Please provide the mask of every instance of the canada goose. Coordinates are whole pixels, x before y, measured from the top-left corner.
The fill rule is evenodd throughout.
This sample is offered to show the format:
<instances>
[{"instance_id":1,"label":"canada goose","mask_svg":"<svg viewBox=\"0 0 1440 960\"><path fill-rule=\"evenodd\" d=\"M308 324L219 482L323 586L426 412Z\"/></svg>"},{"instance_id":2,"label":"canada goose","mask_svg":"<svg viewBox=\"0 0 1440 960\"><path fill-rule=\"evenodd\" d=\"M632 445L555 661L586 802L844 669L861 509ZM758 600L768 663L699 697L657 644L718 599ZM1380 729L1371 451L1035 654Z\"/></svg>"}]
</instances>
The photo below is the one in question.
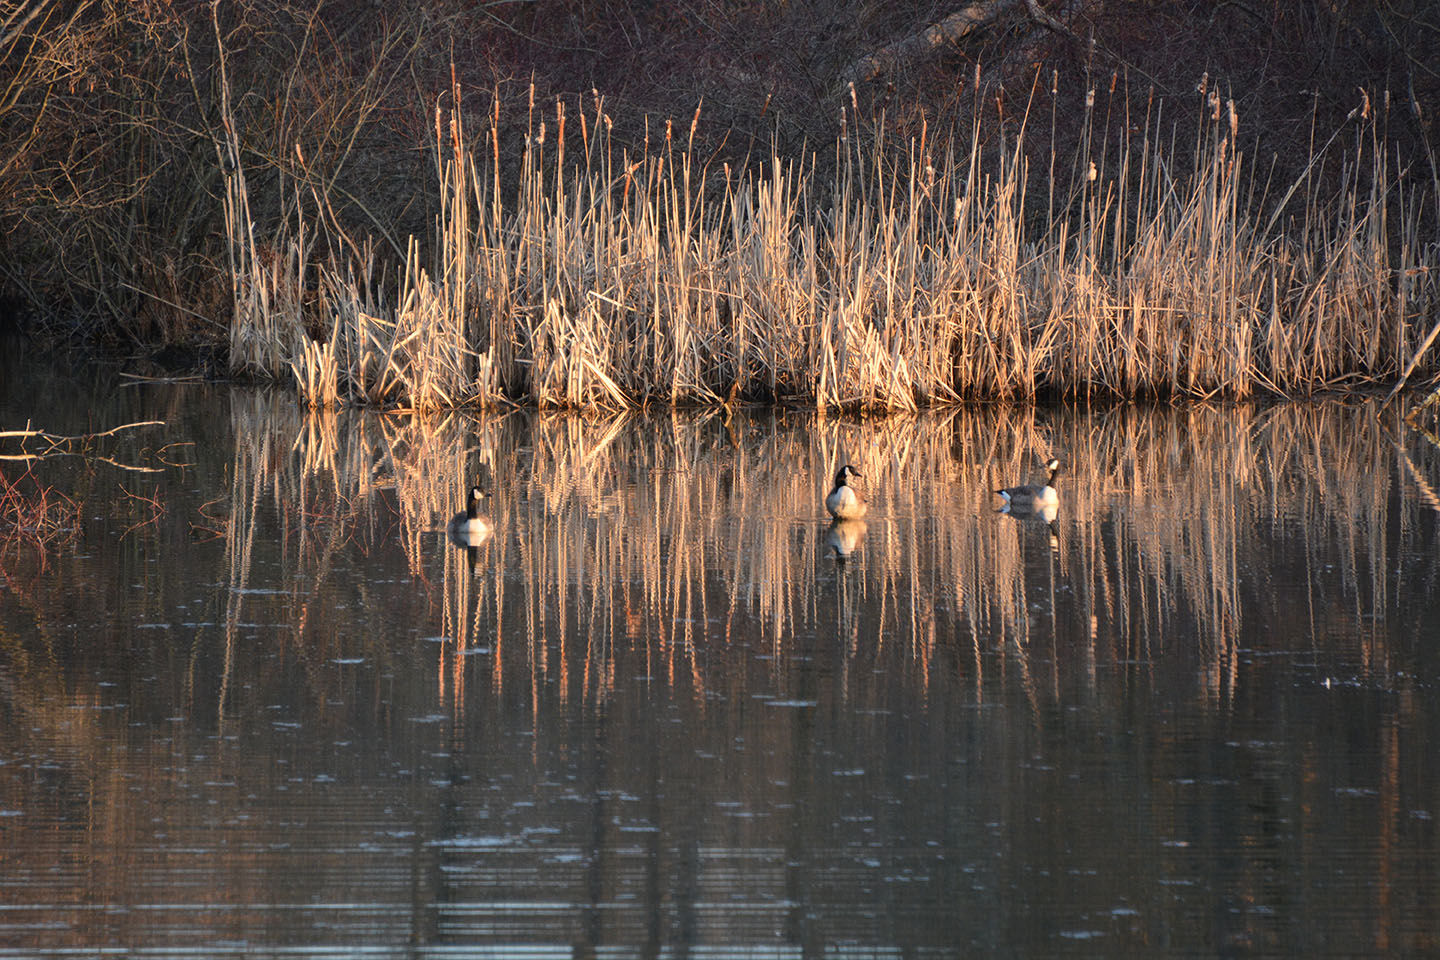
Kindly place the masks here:
<instances>
[{"instance_id":1,"label":"canada goose","mask_svg":"<svg viewBox=\"0 0 1440 960\"><path fill-rule=\"evenodd\" d=\"M464 546L477 546L487 538L491 532L491 526L485 518L478 515L478 505L484 494L479 486L471 486L466 511L456 514L450 521L447 527L447 534L453 543Z\"/></svg>"},{"instance_id":2,"label":"canada goose","mask_svg":"<svg viewBox=\"0 0 1440 960\"><path fill-rule=\"evenodd\" d=\"M1007 507L1014 508L1033 508L1058 505L1059 499L1054 484L1060 468L1060 460L1052 458L1046 465L1049 472L1048 478L1045 484L1028 484L997 490L996 493L1003 498Z\"/></svg>"},{"instance_id":3,"label":"canada goose","mask_svg":"<svg viewBox=\"0 0 1440 960\"><path fill-rule=\"evenodd\" d=\"M827 530L825 544L832 550L837 561L842 563L851 556L864 536L868 526L863 520L853 519L834 519Z\"/></svg>"},{"instance_id":4,"label":"canada goose","mask_svg":"<svg viewBox=\"0 0 1440 960\"><path fill-rule=\"evenodd\" d=\"M835 477L835 485L825 499L825 505L828 512L837 519L859 519L866 514L867 504L857 491L849 485L849 478L862 476L851 465L847 464L840 468Z\"/></svg>"}]
</instances>

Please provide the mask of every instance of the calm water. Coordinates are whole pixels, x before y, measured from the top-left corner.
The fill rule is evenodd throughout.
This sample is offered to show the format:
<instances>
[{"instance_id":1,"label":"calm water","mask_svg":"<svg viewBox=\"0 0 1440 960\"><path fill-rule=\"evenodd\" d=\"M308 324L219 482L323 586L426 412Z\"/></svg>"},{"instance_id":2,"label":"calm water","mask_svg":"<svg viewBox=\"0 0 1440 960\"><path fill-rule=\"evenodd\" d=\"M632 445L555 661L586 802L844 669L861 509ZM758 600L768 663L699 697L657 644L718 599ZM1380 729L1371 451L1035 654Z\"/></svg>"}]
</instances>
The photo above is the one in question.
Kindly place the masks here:
<instances>
[{"instance_id":1,"label":"calm water","mask_svg":"<svg viewBox=\"0 0 1440 960\"><path fill-rule=\"evenodd\" d=\"M14 351L0 363L0 426L77 434L159 419L33 466L58 507L49 534L0 514L0 955L510 957L830 957L1420 954L1440 949L1440 543L1440 448L1373 402L1088 411L991 407L905 419L854 421L787 411L588 418L522 413L419 421L355 413L306 417L289 398L226 386L131 384L108 372L23 373ZM991 488L1034 478L1050 453L1066 461L1055 522L996 514ZM850 460L872 505L864 526L830 530L820 506L830 474ZM477 476L495 533L475 548L453 547L441 530ZM26 465L0 460L8 484Z\"/></svg>"}]
</instances>

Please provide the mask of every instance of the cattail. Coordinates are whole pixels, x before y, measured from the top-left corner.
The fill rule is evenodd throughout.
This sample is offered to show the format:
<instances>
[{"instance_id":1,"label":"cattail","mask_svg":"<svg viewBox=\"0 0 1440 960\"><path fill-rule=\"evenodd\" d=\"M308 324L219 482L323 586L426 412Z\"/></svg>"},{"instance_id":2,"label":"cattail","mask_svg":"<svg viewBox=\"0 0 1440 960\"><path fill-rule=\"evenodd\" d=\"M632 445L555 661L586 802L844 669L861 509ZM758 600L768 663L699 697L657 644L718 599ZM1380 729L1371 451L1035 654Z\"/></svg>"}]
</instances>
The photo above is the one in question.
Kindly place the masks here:
<instances>
[{"instance_id":1,"label":"cattail","mask_svg":"<svg viewBox=\"0 0 1440 960\"><path fill-rule=\"evenodd\" d=\"M1201 78L1196 88L1197 92L1203 97L1207 92L1208 80L1208 71L1203 73Z\"/></svg>"},{"instance_id":2,"label":"cattail","mask_svg":"<svg viewBox=\"0 0 1440 960\"><path fill-rule=\"evenodd\" d=\"M1362 98L1360 110L1362 119L1366 120L1370 119L1371 114L1370 101L1367 91L1363 88L1358 88Z\"/></svg>"},{"instance_id":3,"label":"cattail","mask_svg":"<svg viewBox=\"0 0 1440 960\"><path fill-rule=\"evenodd\" d=\"M1235 105L1233 99L1227 100L1230 136L1232 140L1236 138L1238 127L1238 117Z\"/></svg>"}]
</instances>

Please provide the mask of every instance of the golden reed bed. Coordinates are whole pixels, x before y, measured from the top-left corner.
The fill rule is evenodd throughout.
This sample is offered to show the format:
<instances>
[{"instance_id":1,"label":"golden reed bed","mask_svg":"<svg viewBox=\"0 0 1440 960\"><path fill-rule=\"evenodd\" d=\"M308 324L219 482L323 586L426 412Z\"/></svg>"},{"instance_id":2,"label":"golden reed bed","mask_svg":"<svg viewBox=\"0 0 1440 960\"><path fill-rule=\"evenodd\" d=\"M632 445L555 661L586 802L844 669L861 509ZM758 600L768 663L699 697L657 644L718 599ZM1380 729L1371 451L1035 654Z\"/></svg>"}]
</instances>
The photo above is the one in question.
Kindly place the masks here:
<instances>
[{"instance_id":1,"label":"golden reed bed","mask_svg":"<svg viewBox=\"0 0 1440 960\"><path fill-rule=\"evenodd\" d=\"M1214 91L1204 92L1209 118L1187 140L1155 115L1135 124L1119 152L1050 158L1045 170L1027 161L1028 122L1008 141L981 146L978 118L968 153L935 155L924 137L900 157L844 134L835 145L834 182L817 182L814 159L772 157L741 170L707 165L689 149L699 110L688 132L669 123L638 156L612 144L602 99L580 115L534 107L517 184L504 185L497 124L474 146L460 119L436 117L443 209L428 244L411 239L402 274L383 276L367 240L349 241L345 260L311 261L316 230L339 228L303 214L272 244L256 244L238 146L226 197L235 294L230 356L233 372L287 381L312 406L359 404L432 410L473 404L605 409L760 400L829 408L902 411L976 398L1204 397L1303 393L1326 387L1394 383L1417 357L1420 377L1437 368L1423 353L1438 310L1436 248L1421 224L1436 202L1433 183L1398 170L1369 103L1323 144L1295 183L1273 183L1245 156L1242 118ZM1311 174L1332 162L1345 168L1338 188L1324 188Z\"/></svg>"}]
</instances>

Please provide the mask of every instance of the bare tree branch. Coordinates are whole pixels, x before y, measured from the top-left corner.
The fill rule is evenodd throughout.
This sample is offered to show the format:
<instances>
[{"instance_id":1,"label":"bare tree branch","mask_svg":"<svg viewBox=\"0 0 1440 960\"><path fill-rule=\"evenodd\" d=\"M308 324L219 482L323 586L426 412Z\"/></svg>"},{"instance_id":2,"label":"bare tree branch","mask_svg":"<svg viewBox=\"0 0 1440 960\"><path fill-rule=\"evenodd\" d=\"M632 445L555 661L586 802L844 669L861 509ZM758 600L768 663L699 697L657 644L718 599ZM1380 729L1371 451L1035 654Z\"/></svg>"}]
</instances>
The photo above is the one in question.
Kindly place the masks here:
<instances>
[{"instance_id":1,"label":"bare tree branch","mask_svg":"<svg viewBox=\"0 0 1440 960\"><path fill-rule=\"evenodd\" d=\"M1031 17L1045 27L1070 39L1081 40L1078 36L1065 25L1042 9L1039 5L1038 0L1025 0L1027 11Z\"/></svg>"},{"instance_id":2,"label":"bare tree branch","mask_svg":"<svg viewBox=\"0 0 1440 960\"><path fill-rule=\"evenodd\" d=\"M841 87L849 83L865 83L881 75L920 61L930 56L940 48L957 42L980 27L986 26L1019 4L1021 0L978 0L921 31L890 44L858 60L845 71L841 78Z\"/></svg>"}]
</instances>

